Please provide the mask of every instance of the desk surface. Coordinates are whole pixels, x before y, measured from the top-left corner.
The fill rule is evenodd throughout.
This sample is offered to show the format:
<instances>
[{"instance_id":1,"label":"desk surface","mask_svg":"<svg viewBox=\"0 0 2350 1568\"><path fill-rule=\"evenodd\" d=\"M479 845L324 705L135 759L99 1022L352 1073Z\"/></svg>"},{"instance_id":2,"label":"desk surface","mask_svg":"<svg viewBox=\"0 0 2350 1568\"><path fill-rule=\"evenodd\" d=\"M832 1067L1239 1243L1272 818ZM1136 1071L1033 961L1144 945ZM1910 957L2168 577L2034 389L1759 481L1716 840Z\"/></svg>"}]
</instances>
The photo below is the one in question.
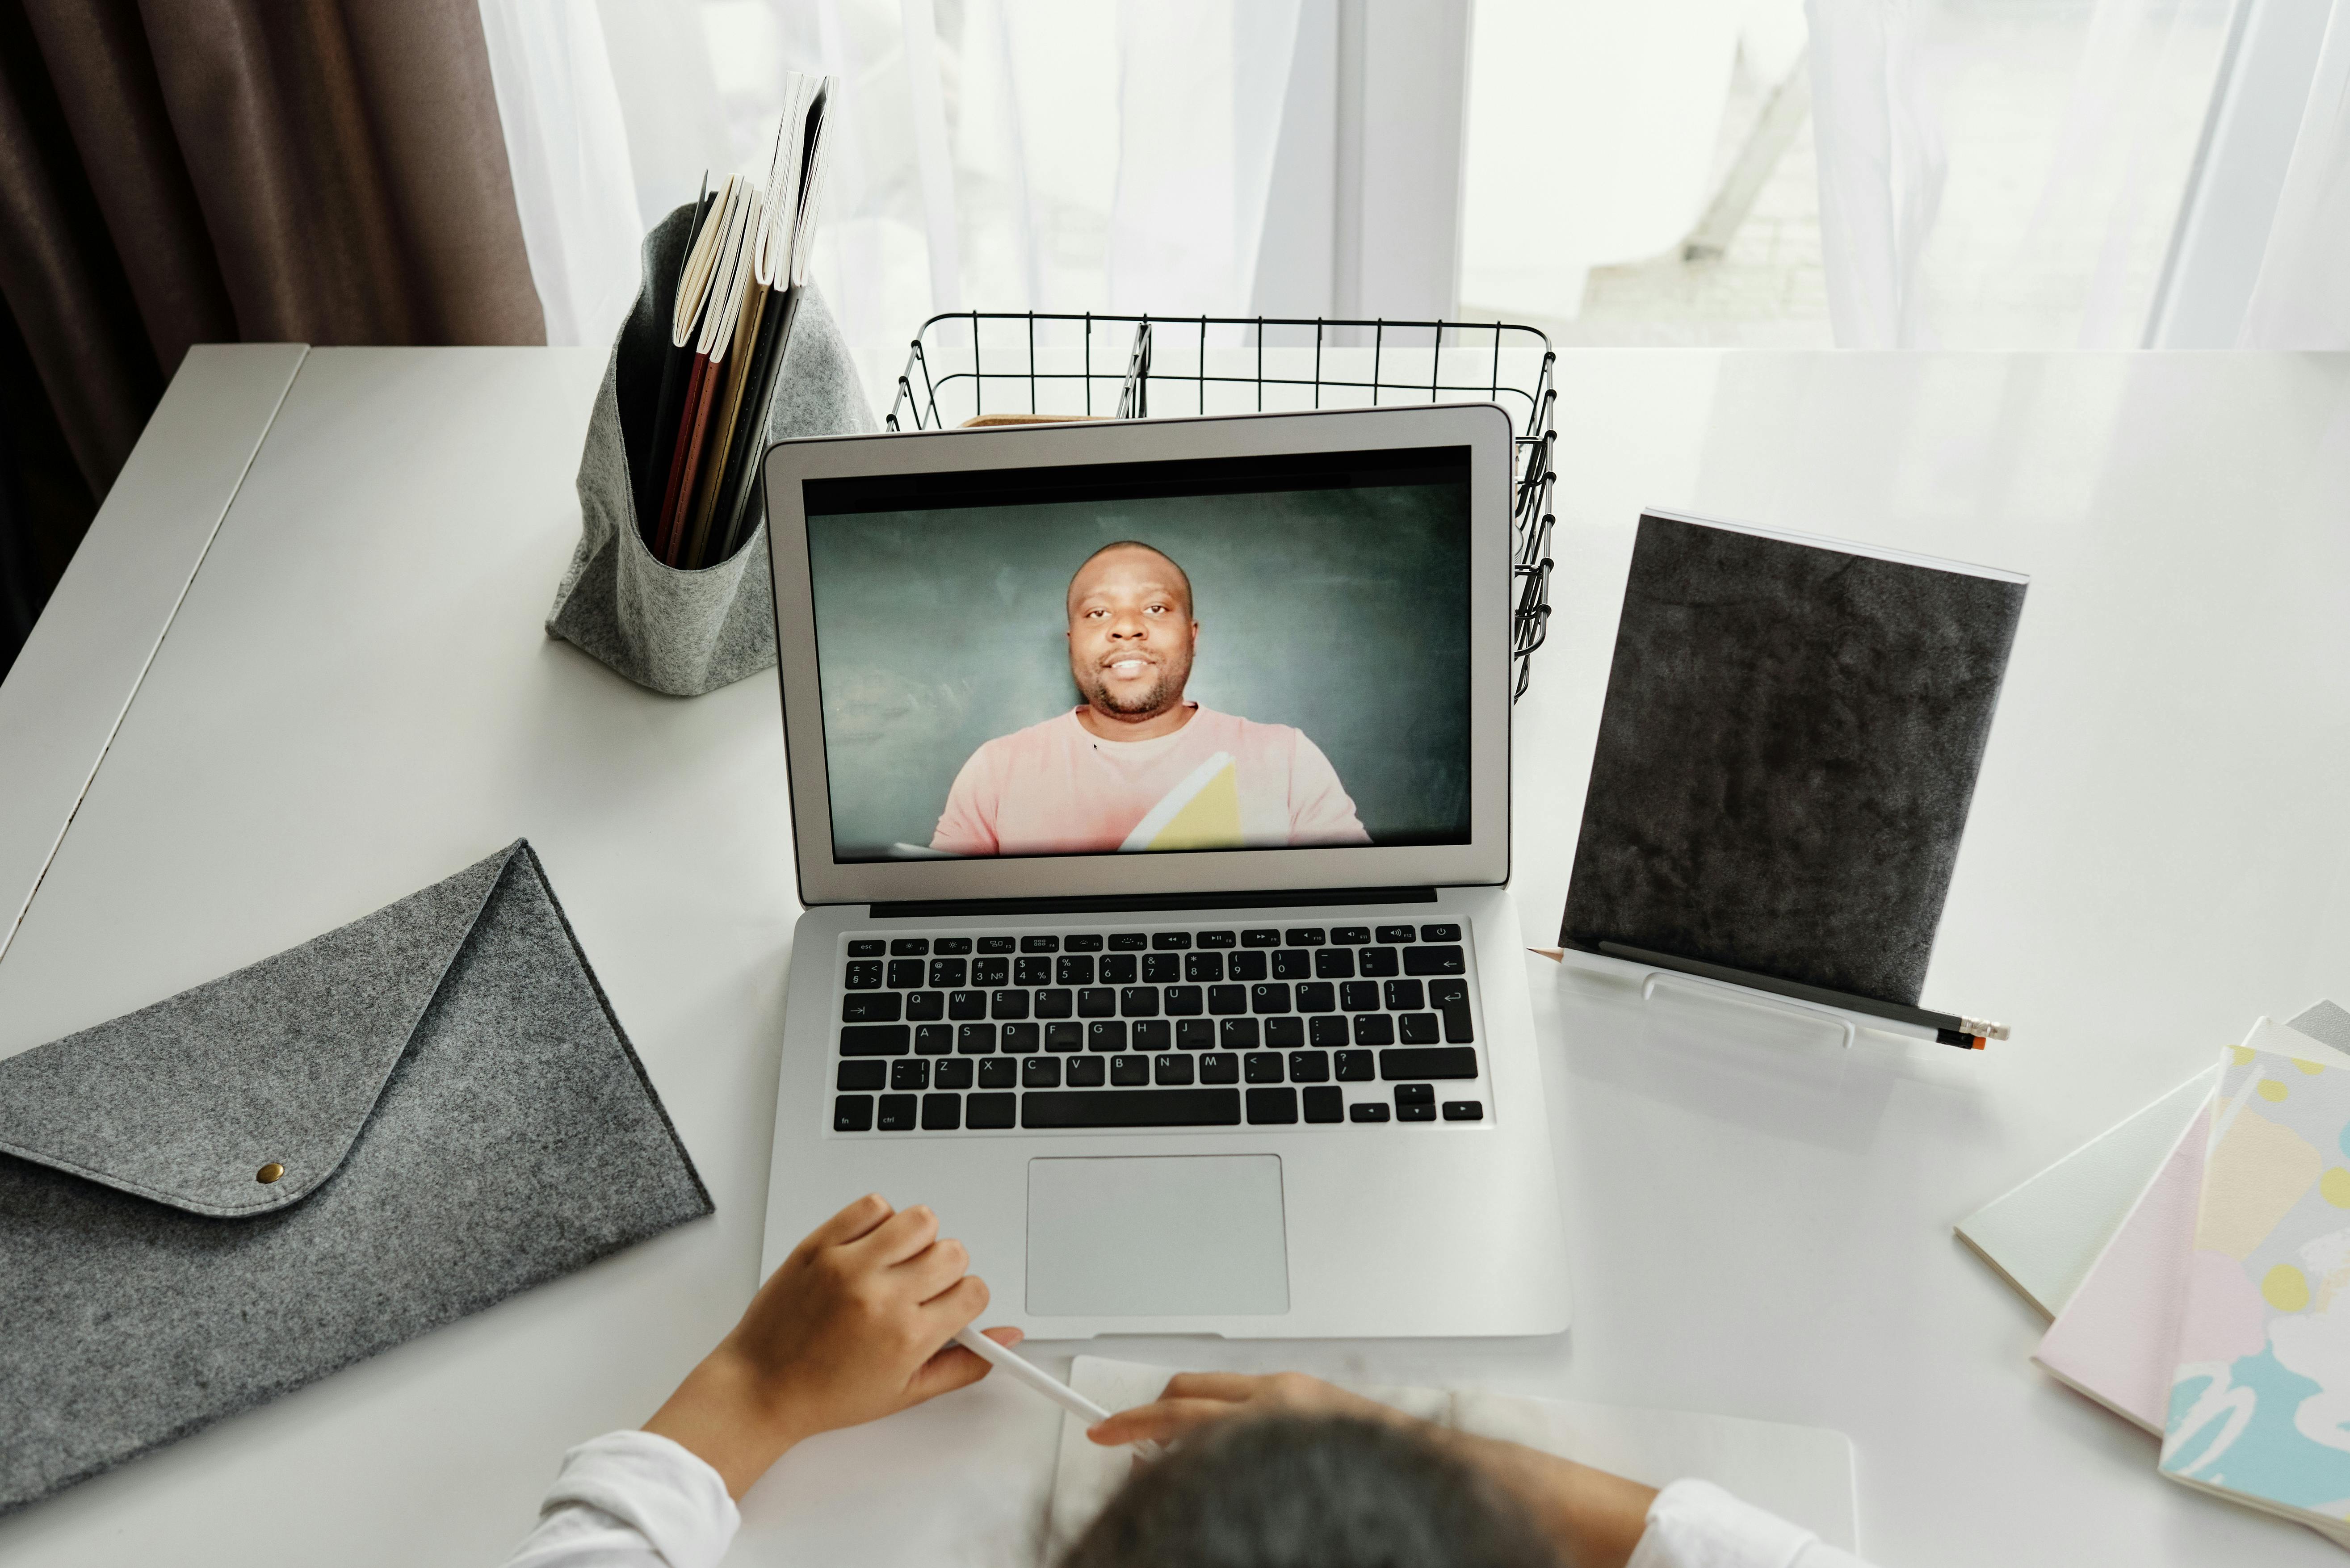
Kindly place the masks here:
<instances>
[{"instance_id":1,"label":"desk surface","mask_svg":"<svg viewBox=\"0 0 2350 1568\"><path fill-rule=\"evenodd\" d=\"M1562 358L1557 615L1517 718L1515 886L1531 941L1547 939L1561 904L1634 520L1644 504L1901 546L2029 571L2031 595L1927 991L1929 1002L2012 1021L2017 1038L1981 1056L1869 1034L1847 1053L1817 1030L1533 967L1579 1315L1565 1339L1328 1345L1121 1342L1121 1356L1499 1387L1833 1427L1856 1441L1864 1550L1882 1563L2334 1562L2320 1538L2160 1482L2151 1443L2029 1367L2041 1321L1950 1236L1958 1217L2195 1071L2253 1017L2350 992L2350 355L2032 357L1584 351ZM493 1561L522 1533L565 1447L644 1416L731 1322L755 1282L794 888L773 675L688 702L640 692L540 631L577 529L571 479L602 356L577 350L341 350L305 358L178 608L114 635L160 648L118 729L35 732L23 717L109 700L68 694L55 666L19 666L0 703L1 757L33 733L92 779L73 816L20 826L58 846L0 969L0 1055L28 1047L299 941L528 835L716 1198L719 1212L0 1522L0 1553L19 1563ZM902 1417L806 1445L752 1493L736 1561L1030 1562L1055 1413L993 1382ZM221 499L136 461L92 535ZM203 410L231 354L192 358L165 412ZM86 595L101 596L126 555L86 548Z\"/></svg>"}]
</instances>

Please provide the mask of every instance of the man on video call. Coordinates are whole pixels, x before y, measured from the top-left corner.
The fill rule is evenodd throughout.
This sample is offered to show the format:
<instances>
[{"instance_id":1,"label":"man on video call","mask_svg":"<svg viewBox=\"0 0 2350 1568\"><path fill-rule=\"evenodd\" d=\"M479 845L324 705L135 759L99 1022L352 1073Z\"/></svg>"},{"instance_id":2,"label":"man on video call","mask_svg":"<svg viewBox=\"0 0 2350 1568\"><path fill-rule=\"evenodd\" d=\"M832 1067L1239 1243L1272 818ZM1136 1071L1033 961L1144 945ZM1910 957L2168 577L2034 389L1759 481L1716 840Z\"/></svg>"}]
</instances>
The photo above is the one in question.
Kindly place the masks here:
<instances>
[{"instance_id":1,"label":"man on video call","mask_svg":"<svg viewBox=\"0 0 2350 1568\"><path fill-rule=\"evenodd\" d=\"M1068 587L1066 607L1071 671L1083 703L1068 712L983 743L958 772L931 844L934 850L967 856L1365 845L1370 840L1328 760L1299 730L1212 711L1184 699L1200 631L1188 576L1170 557L1148 545L1126 540L1102 547L1080 564Z\"/></svg>"}]
</instances>

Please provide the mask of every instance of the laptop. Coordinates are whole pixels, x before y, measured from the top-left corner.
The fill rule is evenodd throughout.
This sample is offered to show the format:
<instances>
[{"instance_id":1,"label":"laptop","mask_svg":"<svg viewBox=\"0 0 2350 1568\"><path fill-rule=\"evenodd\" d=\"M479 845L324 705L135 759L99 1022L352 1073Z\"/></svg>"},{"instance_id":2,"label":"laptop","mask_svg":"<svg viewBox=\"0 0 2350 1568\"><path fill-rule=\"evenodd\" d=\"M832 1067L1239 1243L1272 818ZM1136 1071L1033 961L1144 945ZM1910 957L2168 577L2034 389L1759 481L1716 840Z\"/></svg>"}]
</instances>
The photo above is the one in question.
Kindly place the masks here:
<instances>
[{"instance_id":1,"label":"laptop","mask_svg":"<svg viewBox=\"0 0 2350 1568\"><path fill-rule=\"evenodd\" d=\"M764 462L799 896L787 992L763 1267L859 1194L933 1206L993 1295L983 1320L1053 1340L1126 1334L1319 1338L1554 1334L1569 1322L1555 1178L1509 856L1512 429L1499 407L1469 405L1219 418L1049 424L784 441Z\"/></svg>"}]
</instances>

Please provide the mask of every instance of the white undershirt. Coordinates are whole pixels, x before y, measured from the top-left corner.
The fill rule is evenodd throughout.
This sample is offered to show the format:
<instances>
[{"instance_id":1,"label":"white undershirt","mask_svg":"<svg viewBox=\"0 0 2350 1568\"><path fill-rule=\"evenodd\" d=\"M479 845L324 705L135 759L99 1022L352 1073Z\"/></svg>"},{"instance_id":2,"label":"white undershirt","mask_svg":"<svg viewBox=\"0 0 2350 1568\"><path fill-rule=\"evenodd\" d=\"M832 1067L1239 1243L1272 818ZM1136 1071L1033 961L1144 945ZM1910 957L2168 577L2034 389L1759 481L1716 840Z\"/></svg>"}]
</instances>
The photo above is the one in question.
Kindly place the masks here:
<instances>
[{"instance_id":1,"label":"white undershirt","mask_svg":"<svg viewBox=\"0 0 2350 1568\"><path fill-rule=\"evenodd\" d=\"M606 1434L568 1451L556 1480L542 1502L540 1523L510 1558L506 1568L717 1568L740 1525L740 1515L715 1470L671 1439L638 1430ZM1646 1529L1627 1568L1867 1568L1858 1559L1705 1481L1683 1479L1661 1490L1648 1510Z\"/></svg>"}]
</instances>

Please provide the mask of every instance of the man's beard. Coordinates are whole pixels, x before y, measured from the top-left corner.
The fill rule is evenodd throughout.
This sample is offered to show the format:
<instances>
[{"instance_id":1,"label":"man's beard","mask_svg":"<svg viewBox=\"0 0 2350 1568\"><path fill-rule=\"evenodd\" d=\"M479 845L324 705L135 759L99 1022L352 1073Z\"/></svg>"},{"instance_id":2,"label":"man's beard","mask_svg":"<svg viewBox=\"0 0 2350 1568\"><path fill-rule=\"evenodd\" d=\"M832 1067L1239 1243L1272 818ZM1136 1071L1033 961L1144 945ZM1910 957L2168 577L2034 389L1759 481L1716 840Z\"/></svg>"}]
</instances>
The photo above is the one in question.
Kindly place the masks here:
<instances>
[{"instance_id":1,"label":"man's beard","mask_svg":"<svg viewBox=\"0 0 2350 1568\"><path fill-rule=\"evenodd\" d=\"M1163 661L1153 666L1155 678L1148 688L1133 697L1122 698L1111 691L1107 681L1097 670L1094 685L1087 694L1091 704L1107 712L1122 716L1147 715L1161 711L1180 697L1188 676L1188 666L1179 670Z\"/></svg>"}]
</instances>

